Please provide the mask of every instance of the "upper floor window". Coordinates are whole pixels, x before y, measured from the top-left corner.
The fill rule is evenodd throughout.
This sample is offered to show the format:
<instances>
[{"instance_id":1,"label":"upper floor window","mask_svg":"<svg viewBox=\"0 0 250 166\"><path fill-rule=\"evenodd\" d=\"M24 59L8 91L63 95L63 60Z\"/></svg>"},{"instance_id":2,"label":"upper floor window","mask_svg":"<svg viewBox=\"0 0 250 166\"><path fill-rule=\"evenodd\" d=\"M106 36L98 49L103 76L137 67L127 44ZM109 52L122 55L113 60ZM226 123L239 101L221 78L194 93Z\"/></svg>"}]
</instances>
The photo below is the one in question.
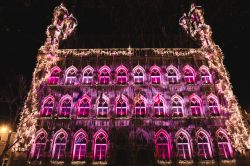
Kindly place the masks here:
<instances>
[{"instance_id":1,"label":"upper floor window","mask_svg":"<svg viewBox=\"0 0 250 166\"><path fill-rule=\"evenodd\" d=\"M97 116L100 117L107 117L108 115L109 99L106 95L101 94L101 95L97 100Z\"/></svg>"},{"instance_id":2,"label":"upper floor window","mask_svg":"<svg viewBox=\"0 0 250 166\"><path fill-rule=\"evenodd\" d=\"M145 75L145 71L142 66L137 65L133 70L134 78L134 83L137 84L143 84L144 82Z\"/></svg>"},{"instance_id":3,"label":"upper floor window","mask_svg":"<svg viewBox=\"0 0 250 166\"><path fill-rule=\"evenodd\" d=\"M154 103L154 112L156 117L164 117L166 115L165 106L165 101L163 97L159 94L153 97Z\"/></svg>"},{"instance_id":4,"label":"upper floor window","mask_svg":"<svg viewBox=\"0 0 250 166\"><path fill-rule=\"evenodd\" d=\"M94 70L91 66L87 66L83 69L83 73L82 82L85 84L89 84L93 83L93 74Z\"/></svg>"},{"instance_id":5,"label":"upper floor window","mask_svg":"<svg viewBox=\"0 0 250 166\"><path fill-rule=\"evenodd\" d=\"M231 144L227 135L225 131L221 129L219 129L216 133L217 141L219 150L219 154L222 159L229 159L233 158L233 150L231 146Z\"/></svg>"},{"instance_id":6,"label":"upper floor window","mask_svg":"<svg viewBox=\"0 0 250 166\"><path fill-rule=\"evenodd\" d=\"M81 161L85 160L86 155L87 151L87 135L81 128L74 136L74 141L73 152L72 157L73 155L73 160Z\"/></svg>"},{"instance_id":7,"label":"upper floor window","mask_svg":"<svg viewBox=\"0 0 250 166\"><path fill-rule=\"evenodd\" d=\"M172 65L171 65L166 69L167 79L169 83L170 84L174 84L178 83L179 79L179 74L180 76L178 69Z\"/></svg>"},{"instance_id":8,"label":"upper floor window","mask_svg":"<svg viewBox=\"0 0 250 166\"><path fill-rule=\"evenodd\" d=\"M135 104L135 109L134 113L136 117L145 117L146 115L146 101L145 97L139 94L139 95L136 96L134 100Z\"/></svg>"},{"instance_id":9,"label":"upper floor window","mask_svg":"<svg viewBox=\"0 0 250 166\"><path fill-rule=\"evenodd\" d=\"M126 67L122 65L120 66L116 69L116 73L117 75L116 80L117 84L126 84L127 82L127 75L128 71Z\"/></svg>"},{"instance_id":10,"label":"upper floor window","mask_svg":"<svg viewBox=\"0 0 250 166\"><path fill-rule=\"evenodd\" d=\"M193 68L188 65L187 65L183 68L184 78L186 83L190 84L194 84L195 82L195 72Z\"/></svg>"},{"instance_id":11,"label":"upper floor window","mask_svg":"<svg viewBox=\"0 0 250 166\"><path fill-rule=\"evenodd\" d=\"M116 98L116 116L119 117L123 117L127 116L127 105L128 105L127 103L128 99L123 95L119 96Z\"/></svg>"},{"instance_id":12,"label":"upper floor window","mask_svg":"<svg viewBox=\"0 0 250 166\"><path fill-rule=\"evenodd\" d=\"M52 154L52 158L56 160L63 160L64 156L65 158L66 146L68 134L65 131L61 129L62 130L60 130L56 133L55 134L53 142Z\"/></svg>"},{"instance_id":13,"label":"upper floor window","mask_svg":"<svg viewBox=\"0 0 250 166\"><path fill-rule=\"evenodd\" d=\"M40 112L40 116L44 116L46 117L51 116L52 112L53 112L54 104L54 97L50 95L48 96L44 99L42 107Z\"/></svg>"},{"instance_id":14,"label":"upper floor window","mask_svg":"<svg viewBox=\"0 0 250 166\"><path fill-rule=\"evenodd\" d=\"M77 69L73 66L72 66L68 68L65 73L66 75L65 80L65 84L68 84L73 85L77 83Z\"/></svg>"},{"instance_id":15,"label":"upper floor window","mask_svg":"<svg viewBox=\"0 0 250 166\"><path fill-rule=\"evenodd\" d=\"M97 161L105 161L106 159L108 147L108 136L106 132L104 130L100 129L94 136L94 160Z\"/></svg>"},{"instance_id":16,"label":"upper floor window","mask_svg":"<svg viewBox=\"0 0 250 166\"><path fill-rule=\"evenodd\" d=\"M155 146L156 154L156 158L160 160L170 160L171 154L171 147L170 138L168 134L165 130L161 129L155 134Z\"/></svg>"},{"instance_id":17,"label":"upper floor window","mask_svg":"<svg viewBox=\"0 0 250 166\"><path fill-rule=\"evenodd\" d=\"M80 101L78 103L78 107L77 116L80 117L87 117L89 115L90 109L90 98L86 95L84 95Z\"/></svg>"},{"instance_id":18,"label":"upper floor window","mask_svg":"<svg viewBox=\"0 0 250 166\"><path fill-rule=\"evenodd\" d=\"M38 131L36 136L35 139L34 143L32 147L31 154L31 158L33 159L40 160L44 158L45 157L45 153L47 138L47 134L45 130L42 129Z\"/></svg>"},{"instance_id":19,"label":"upper floor window","mask_svg":"<svg viewBox=\"0 0 250 166\"><path fill-rule=\"evenodd\" d=\"M190 105L191 112L193 116L201 116L202 114L202 106L201 102L202 103L200 98L196 95L192 95L190 98L190 102L191 106Z\"/></svg>"},{"instance_id":20,"label":"upper floor window","mask_svg":"<svg viewBox=\"0 0 250 166\"><path fill-rule=\"evenodd\" d=\"M104 66L99 69L99 83L102 84L109 84L110 80L110 71L111 71L109 67L105 65L106 66Z\"/></svg>"},{"instance_id":21,"label":"upper floor window","mask_svg":"<svg viewBox=\"0 0 250 166\"><path fill-rule=\"evenodd\" d=\"M150 70L151 78L151 83L154 84L160 84L161 80L161 71L159 67L157 66L152 66Z\"/></svg>"},{"instance_id":22,"label":"upper floor window","mask_svg":"<svg viewBox=\"0 0 250 166\"><path fill-rule=\"evenodd\" d=\"M207 67L203 65L203 66L200 67L201 79L203 84L208 84L212 83L212 77L210 73L208 68Z\"/></svg>"},{"instance_id":23,"label":"upper floor window","mask_svg":"<svg viewBox=\"0 0 250 166\"><path fill-rule=\"evenodd\" d=\"M184 115L183 110L183 99L178 95L174 95L171 99L171 111L173 116L182 117Z\"/></svg>"},{"instance_id":24,"label":"upper floor window","mask_svg":"<svg viewBox=\"0 0 250 166\"><path fill-rule=\"evenodd\" d=\"M59 82L60 75L61 69L57 66L53 67L50 71L50 76L48 80L48 83L51 84L58 84Z\"/></svg>"},{"instance_id":25,"label":"upper floor window","mask_svg":"<svg viewBox=\"0 0 250 166\"><path fill-rule=\"evenodd\" d=\"M209 114L213 116L216 116L220 114L219 106L219 102L217 97L216 96L211 94L211 96L210 94L207 98L209 113Z\"/></svg>"},{"instance_id":26,"label":"upper floor window","mask_svg":"<svg viewBox=\"0 0 250 166\"><path fill-rule=\"evenodd\" d=\"M185 130L181 129L176 133L176 141L177 151L177 155L179 158L179 159L183 160L187 160L191 159L192 155L191 156L191 151L190 138L189 140L190 136L189 135Z\"/></svg>"},{"instance_id":27,"label":"upper floor window","mask_svg":"<svg viewBox=\"0 0 250 166\"><path fill-rule=\"evenodd\" d=\"M65 97L64 95L60 101L60 107L59 116L65 117L69 117L71 112L72 104L72 100L71 96L67 95L65 95Z\"/></svg>"},{"instance_id":28,"label":"upper floor window","mask_svg":"<svg viewBox=\"0 0 250 166\"><path fill-rule=\"evenodd\" d=\"M197 134L198 149L198 153L201 158L204 159L211 159L212 157L212 151L210 142L207 132L203 131L198 131Z\"/></svg>"}]
</instances>

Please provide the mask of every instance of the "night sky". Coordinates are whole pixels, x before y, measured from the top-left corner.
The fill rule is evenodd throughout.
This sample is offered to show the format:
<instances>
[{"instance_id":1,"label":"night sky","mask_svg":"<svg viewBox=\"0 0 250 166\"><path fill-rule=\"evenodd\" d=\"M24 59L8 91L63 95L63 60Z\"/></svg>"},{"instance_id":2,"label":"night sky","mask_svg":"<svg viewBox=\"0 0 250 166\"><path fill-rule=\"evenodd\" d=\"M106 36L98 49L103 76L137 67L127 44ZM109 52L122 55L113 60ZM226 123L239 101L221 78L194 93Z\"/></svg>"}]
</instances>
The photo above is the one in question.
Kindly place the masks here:
<instances>
[{"instance_id":1,"label":"night sky","mask_svg":"<svg viewBox=\"0 0 250 166\"><path fill-rule=\"evenodd\" d=\"M196 43L189 39L185 33L178 24L178 20L181 16L183 12L188 12L192 0L174 0L93 0L89 1L85 0L72 0L68 1L64 1L69 11L73 13L77 19L79 24L75 33L72 38L62 43L63 48L84 48L127 47L131 44L131 47L197 47ZM54 7L60 4L61 1L55 0L2 0L0 3L0 38L1 42L0 47L1 51L0 70L0 99L4 98L6 94L9 94L10 86L14 87L14 92L17 93L17 77L22 74L29 85L31 81L32 73L35 67L37 51L45 40L45 33L46 27L50 24ZM250 108L249 63L250 27L250 9L246 1L224 0L202 0L194 2L198 5L202 5L205 11L205 18L207 23L212 27L214 40L221 48L225 56L224 62L229 72L235 96L236 95L241 106L250 112ZM0 122L9 118L9 111L6 103L0 102Z\"/></svg>"}]
</instances>

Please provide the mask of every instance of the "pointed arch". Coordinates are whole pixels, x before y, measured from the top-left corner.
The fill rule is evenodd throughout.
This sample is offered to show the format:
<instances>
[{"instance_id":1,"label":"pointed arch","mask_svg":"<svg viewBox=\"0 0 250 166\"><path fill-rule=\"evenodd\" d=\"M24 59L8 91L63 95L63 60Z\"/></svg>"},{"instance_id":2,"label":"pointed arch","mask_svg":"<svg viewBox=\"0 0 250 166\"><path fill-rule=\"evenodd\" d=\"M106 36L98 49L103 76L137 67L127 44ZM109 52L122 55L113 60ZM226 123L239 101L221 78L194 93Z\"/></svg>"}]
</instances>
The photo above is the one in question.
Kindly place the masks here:
<instances>
[{"instance_id":1,"label":"pointed arch","mask_svg":"<svg viewBox=\"0 0 250 166\"><path fill-rule=\"evenodd\" d=\"M180 117L184 116L184 110L183 106L184 102L182 97L176 94L175 95L171 97L171 110L172 116L175 116Z\"/></svg>"},{"instance_id":2,"label":"pointed arch","mask_svg":"<svg viewBox=\"0 0 250 166\"><path fill-rule=\"evenodd\" d=\"M154 110L154 113L156 117L162 117L166 116L167 112L166 111L166 102L162 95L160 94L158 94L153 97L154 104L154 108L153 106Z\"/></svg>"},{"instance_id":3,"label":"pointed arch","mask_svg":"<svg viewBox=\"0 0 250 166\"><path fill-rule=\"evenodd\" d=\"M67 94L67 95L62 96L62 97L59 102L59 116L64 117L69 117L71 113L71 110L73 106L73 100L71 96Z\"/></svg>"},{"instance_id":4,"label":"pointed arch","mask_svg":"<svg viewBox=\"0 0 250 166\"><path fill-rule=\"evenodd\" d=\"M179 70L175 67L175 66L171 65L167 67L166 71L167 79L169 83L170 84L174 84L179 82L180 74Z\"/></svg>"},{"instance_id":5,"label":"pointed arch","mask_svg":"<svg viewBox=\"0 0 250 166\"><path fill-rule=\"evenodd\" d=\"M178 159L188 160L192 158L191 139L191 138L188 132L185 130L181 128L182 129L179 129L175 135L177 151L177 156L180 158Z\"/></svg>"},{"instance_id":6,"label":"pointed arch","mask_svg":"<svg viewBox=\"0 0 250 166\"><path fill-rule=\"evenodd\" d=\"M49 75L48 82L50 84L54 84L52 85L57 84L59 83L59 81L61 70L58 66L53 66L55 67L51 68L50 73L50 77Z\"/></svg>"},{"instance_id":7,"label":"pointed arch","mask_svg":"<svg viewBox=\"0 0 250 166\"><path fill-rule=\"evenodd\" d=\"M201 76L201 80L203 84L211 84L212 82L212 76L211 75L208 67L204 65L202 65L199 69Z\"/></svg>"},{"instance_id":8,"label":"pointed arch","mask_svg":"<svg viewBox=\"0 0 250 166\"><path fill-rule=\"evenodd\" d=\"M51 116L54 108L55 103L55 99L52 95L48 95L48 96L44 98L42 102L42 106L40 112L40 116L47 117Z\"/></svg>"},{"instance_id":9,"label":"pointed arch","mask_svg":"<svg viewBox=\"0 0 250 166\"><path fill-rule=\"evenodd\" d=\"M80 129L74 134L73 139L73 148L72 152L73 160L80 161L81 161L85 160L87 151L87 148L88 137L87 133L82 129Z\"/></svg>"},{"instance_id":10,"label":"pointed arch","mask_svg":"<svg viewBox=\"0 0 250 166\"><path fill-rule=\"evenodd\" d=\"M70 67L66 69L65 74L65 84L75 85L77 82L77 71L78 71L76 67L72 65L71 67L70 65Z\"/></svg>"},{"instance_id":11,"label":"pointed arch","mask_svg":"<svg viewBox=\"0 0 250 166\"><path fill-rule=\"evenodd\" d=\"M160 84L161 82L161 68L155 65L153 66L151 66L150 71L150 80L152 84Z\"/></svg>"},{"instance_id":12,"label":"pointed arch","mask_svg":"<svg viewBox=\"0 0 250 166\"><path fill-rule=\"evenodd\" d=\"M125 66L121 65L117 67L116 70L116 80L117 84L126 84L127 82L128 70Z\"/></svg>"},{"instance_id":13,"label":"pointed arch","mask_svg":"<svg viewBox=\"0 0 250 166\"><path fill-rule=\"evenodd\" d=\"M198 152L199 156L203 159L212 159L212 146L210 137L209 133L205 130L201 128L196 132L196 138L198 146Z\"/></svg>"},{"instance_id":14,"label":"pointed arch","mask_svg":"<svg viewBox=\"0 0 250 166\"><path fill-rule=\"evenodd\" d=\"M89 115L91 103L91 99L88 95L84 94L80 100L78 101L77 108L77 116L80 117L87 117Z\"/></svg>"},{"instance_id":15,"label":"pointed arch","mask_svg":"<svg viewBox=\"0 0 250 166\"><path fill-rule=\"evenodd\" d=\"M156 158L160 160L170 160L171 156L171 140L169 135L164 129L160 129L159 131L155 133L155 142Z\"/></svg>"},{"instance_id":16,"label":"pointed arch","mask_svg":"<svg viewBox=\"0 0 250 166\"><path fill-rule=\"evenodd\" d=\"M143 84L145 80L145 70L142 66L138 65L133 68L134 82L136 84Z\"/></svg>"},{"instance_id":17,"label":"pointed arch","mask_svg":"<svg viewBox=\"0 0 250 166\"><path fill-rule=\"evenodd\" d=\"M108 146L108 134L102 129L100 129L94 134L93 139L94 139L93 142L93 153L95 154L93 154L95 162L96 161L105 161L107 156Z\"/></svg>"},{"instance_id":18,"label":"pointed arch","mask_svg":"<svg viewBox=\"0 0 250 166\"><path fill-rule=\"evenodd\" d=\"M45 158L45 152L47 141L47 137L48 135L46 131L42 128L36 132L36 134L33 145L32 146L30 155L32 159L41 160L44 158Z\"/></svg>"},{"instance_id":19,"label":"pointed arch","mask_svg":"<svg viewBox=\"0 0 250 166\"><path fill-rule=\"evenodd\" d=\"M66 145L68 140L68 136L67 132L63 129L58 130L56 133L55 133L53 137L52 152L52 158L58 160L63 160L64 157L66 152Z\"/></svg>"},{"instance_id":20,"label":"pointed arch","mask_svg":"<svg viewBox=\"0 0 250 166\"><path fill-rule=\"evenodd\" d=\"M195 71L191 66L187 65L185 67L184 65L183 71L184 75L184 79L186 83L190 84L194 84L195 82Z\"/></svg>"},{"instance_id":21,"label":"pointed arch","mask_svg":"<svg viewBox=\"0 0 250 166\"><path fill-rule=\"evenodd\" d=\"M207 100L208 106L209 114L213 116L217 116L220 115L220 106L218 98L213 94L211 94L207 96Z\"/></svg>"},{"instance_id":22,"label":"pointed arch","mask_svg":"<svg viewBox=\"0 0 250 166\"><path fill-rule=\"evenodd\" d=\"M190 97L190 110L192 114L192 116L199 116L203 115L202 105L202 101L200 97L198 95L194 94L193 93Z\"/></svg>"},{"instance_id":23,"label":"pointed arch","mask_svg":"<svg viewBox=\"0 0 250 166\"><path fill-rule=\"evenodd\" d=\"M100 94L102 95L98 97L96 102L97 104L97 116L102 117L107 117L109 113L109 109L110 101L108 97L104 94Z\"/></svg>"},{"instance_id":24,"label":"pointed arch","mask_svg":"<svg viewBox=\"0 0 250 166\"><path fill-rule=\"evenodd\" d=\"M99 83L102 84L109 84L110 80L111 69L106 65L102 66L99 70L99 76L98 74L99 78Z\"/></svg>"},{"instance_id":25,"label":"pointed arch","mask_svg":"<svg viewBox=\"0 0 250 166\"><path fill-rule=\"evenodd\" d=\"M226 131L224 129L220 128L216 131L216 138L219 151L219 154L222 159L232 159L233 157L233 150L230 139L229 138Z\"/></svg>"},{"instance_id":26,"label":"pointed arch","mask_svg":"<svg viewBox=\"0 0 250 166\"><path fill-rule=\"evenodd\" d=\"M139 95L135 97L134 102L135 108L134 113L135 117L145 117L147 113L146 107L147 105L147 100L143 95Z\"/></svg>"},{"instance_id":27,"label":"pointed arch","mask_svg":"<svg viewBox=\"0 0 250 166\"><path fill-rule=\"evenodd\" d=\"M87 65L82 71L83 74L82 79L82 83L86 84L90 84L93 83L94 69L89 65Z\"/></svg>"},{"instance_id":28,"label":"pointed arch","mask_svg":"<svg viewBox=\"0 0 250 166\"><path fill-rule=\"evenodd\" d=\"M127 112L128 108L129 104L128 106L128 101L127 97L123 95L120 95L116 97L115 101L116 105L115 103L116 116L119 117L123 117L127 116Z\"/></svg>"}]
</instances>

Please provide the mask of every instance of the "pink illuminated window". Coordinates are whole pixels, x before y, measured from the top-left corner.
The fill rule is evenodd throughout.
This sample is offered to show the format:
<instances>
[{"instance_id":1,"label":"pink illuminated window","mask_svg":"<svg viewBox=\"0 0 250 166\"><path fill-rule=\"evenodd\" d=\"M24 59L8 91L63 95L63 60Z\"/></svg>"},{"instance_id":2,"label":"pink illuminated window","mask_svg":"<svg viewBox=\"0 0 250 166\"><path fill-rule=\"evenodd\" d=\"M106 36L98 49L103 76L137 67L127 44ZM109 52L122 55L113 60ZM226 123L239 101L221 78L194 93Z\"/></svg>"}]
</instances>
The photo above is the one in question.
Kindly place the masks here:
<instances>
[{"instance_id":1,"label":"pink illuminated window","mask_svg":"<svg viewBox=\"0 0 250 166\"><path fill-rule=\"evenodd\" d=\"M100 117L107 117L108 115L108 109L109 103L108 103L109 101L107 97L106 96L102 96L98 99L97 103L98 107L97 105L97 116Z\"/></svg>"},{"instance_id":2,"label":"pink illuminated window","mask_svg":"<svg viewBox=\"0 0 250 166\"><path fill-rule=\"evenodd\" d=\"M191 107L190 105L191 112L193 116L200 116L202 115L201 100L198 96L195 95L190 98Z\"/></svg>"},{"instance_id":3,"label":"pink illuminated window","mask_svg":"<svg viewBox=\"0 0 250 166\"><path fill-rule=\"evenodd\" d=\"M54 142L52 156L53 159L58 160L62 160L64 158L66 150L67 136L68 135L63 132L59 132L55 137Z\"/></svg>"},{"instance_id":4,"label":"pink illuminated window","mask_svg":"<svg viewBox=\"0 0 250 166\"><path fill-rule=\"evenodd\" d=\"M161 129L161 130L157 132L155 138L156 136L156 145L155 143L156 149L156 158L160 160L170 160L170 155L171 151L170 144L170 140L168 135L165 131Z\"/></svg>"},{"instance_id":5,"label":"pink illuminated window","mask_svg":"<svg viewBox=\"0 0 250 166\"><path fill-rule=\"evenodd\" d=\"M95 138L94 151L94 160L99 161L105 161L106 159L108 146L108 142L106 133L102 132L101 132L97 134Z\"/></svg>"},{"instance_id":6,"label":"pink illuminated window","mask_svg":"<svg viewBox=\"0 0 250 166\"><path fill-rule=\"evenodd\" d=\"M208 107L210 115L214 116L218 116L220 114L219 109L219 103L217 97L213 95L209 95L211 96L208 96L207 101L208 99Z\"/></svg>"},{"instance_id":7,"label":"pink illuminated window","mask_svg":"<svg viewBox=\"0 0 250 166\"><path fill-rule=\"evenodd\" d=\"M79 132L75 137L74 141L73 156L73 160L75 160L80 161L85 159L86 155L87 141L87 137L85 133L81 132Z\"/></svg>"},{"instance_id":8,"label":"pink illuminated window","mask_svg":"<svg viewBox=\"0 0 250 166\"><path fill-rule=\"evenodd\" d=\"M187 134L183 132L180 132L176 138L177 142L176 141L177 151L177 155L179 158L179 159L183 160L187 160L191 159L191 152L190 141Z\"/></svg>"},{"instance_id":9,"label":"pink illuminated window","mask_svg":"<svg viewBox=\"0 0 250 166\"><path fill-rule=\"evenodd\" d=\"M63 97L61 101L59 116L65 117L69 117L71 112L72 105L72 101L71 97L65 96L67 97Z\"/></svg>"},{"instance_id":10,"label":"pink illuminated window","mask_svg":"<svg viewBox=\"0 0 250 166\"><path fill-rule=\"evenodd\" d=\"M77 83L77 69L73 66L69 67L66 71L65 84L68 84L73 85Z\"/></svg>"},{"instance_id":11,"label":"pink illuminated window","mask_svg":"<svg viewBox=\"0 0 250 166\"><path fill-rule=\"evenodd\" d=\"M56 66L52 68L50 72L50 76L48 80L48 83L51 84L58 84L61 70L59 67Z\"/></svg>"},{"instance_id":12,"label":"pink illuminated window","mask_svg":"<svg viewBox=\"0 0 250 166\"><path fill-rule=\"evenodd\" d=\"M83 77L82 82L85 84L91 84L93 81L93 75L94 69L90 66L88 66L84 68L83 71Z\"/></svg>"},{"instance_id":13,"label":"pink illuminated window","mask_svg":"<svg viewBox=\"0 0 250 166\"><path fill-rule=\"evenodd\" d=\"M208 84L212 83L212 78L208 68L205 66L201 66L200 70L202 83L204 84Z\"/></svg>"},{"instance_id":14,"label":"pink illuminated window","mask_svg":"<svg viewBox=\"0 0 250 166\"><path fill-rule=\"evenodd\" d=\"M170 84L174 84L178 83L178 77L179 73L177 69L172 65L171 65L166 69L167 79L169 83Z\"/></svg>"},{"instance_id":15,"label":"pink illuminated window","mask_svg":"<svg viewBox=\"0 0 250 166\"><path fill-rule=\"evenodd\" d=\"M44 158L45 156L45 151L47 139L47 134L43 132L42 132L38 134L35 139L35 143L33 144L33 148L32 152L33 150L32 155L31 153L33 159L40 160Z\"/></svg>"},{"instance_id":16,"label":"pink illuminated window","mask_svg":"<svg viewBox=\"0 0 250 166\"><path fill-rule=\"evenodd\" d=\"M54 104L54 100L53 96L49 96L47 97L46 97L43 103L42 108L40 112L40 116L48 117L51 116L52 112L53 112Z\"/></svg>"},{"instance_id":17,"label":"pink illuminated window","mask_svg":"<svg viewBox=\"0 0 250 166\"><path fill-rule=\"evenodd\" d=\"M79 101L78 105L78 109L77 116L80 117L87 117L89 115L90 107L90 101L89 97L85 96Z\"/></svg>"},{"instance_id":18,"label":"pink illuminated window","mask_svg":"<svg viewBox=\"0 0 250 166\"><path fill-rule=\"evenodd\" d=\"M229 140L227 135L222 131L218 131L220 132L217 132L217 140L219 151L220 157L223 159L229 159L233 158L233 151Z\"/></svg>"},{"instance_id":19,"label":"pink illuminated window","mask_svg":"<svg viewBox=\"0 0 250 166\"><path fill-rule=\"evenodd\" d=\"M190 84L194 84L195 82L195 73L192 67L188 66L185 66L183 70L184 74L184 78L186 83Z\"/></svg>"},{"instance_id":20,"label":"pink illuminated window","mask_svg":"<svg viewBox=\"0 0 250 166\"><path fill-rule=\"evenodd\" d=\"M171 99L171 111L173 116L178 117L182 117L184 115L183 112L183 101L181 97L179 96L173 96Z\"/></svg>"},{"instance_id":21,"label":"pink illuminated window","mask_svg":"<svg viewBox=\"0 0 250 166\"><path fill-rule=\"evenodd\" d=\"M151 70L151 83L154 84L160 84L161 80L161 76L160 71L161 71L159 67L157 66L152 66L150 72Z\"/></svg>"},{"instance_id":22,"label":"pink illuminated window","mask_svg":"<svg viewBox=\"0 0 250 166\"><path fill-rule=\"evenodd\" d=\"M137 66L133 69L134 79L134 83L137 84L143 84L144 83L144 79L145 71L142 67L138 65L139 66Z\"/></svg>"},{"instance_id":23,"label":"pink illuminated window","mask_svg":"<svg viewBox=\"0 0 250 166\"><path fill-rule=\"evenodd\" d=\"M164 101L161 95L159 94L157 95L153 98L154 102L154 112L156 117L164 117L166 113L165 110Z\"/></svg>"},{"instance_id":24,"label":"pink illuminated window","mask_svg":"<svg viewBox=\"0 0 250 166\"><path fill-rule=\"evenodd\" d=\"M146 105L144 100L143 99L139 99L135 104L135 116L138 117L145 117L146 115Z\"/></svg>"},{"instance_id":25,"label":"pink illuminated window","mask_svg":"<svg viewBox=\"0 0 250 166\"><path fill-rule=\"evenodd\" d=\"M203 132L199 132L197 137L198 147L198 152L199 156L203 159L211 159L212 157L212 152L210 142L208 136Z\"/></svg>"},{"instance_id":26,"label":"pink illuminated window","mask_svg":"<svg viewBox=\"0 0 250 166\"><path fill-rule=\"evenodd\" d=\"M116 101L116 116L119 117L123 117L127 116L127 98L124 96L121 97L121 95Z\"/></svg>"},{"instance_id":27,"label":"pink illuminated window","mask_svg":"<svg viewBox=\"0 0 250 166\"><path fill-rule=\"evenodd\" d=\"M116 70L117 76L116 80L117 78L117 83L120 84L126 84L127 82L127 68L123 66L119 66Z\"/></svg>"},{"instance_id":28,"label":"pink illuminated window","mask_svg":"<svg viewBox=\"0 0 250 166\"><path fill-rule=\"evenodd\" d=\"M110 68L107 66L102 66L104 67L100 68L99 73L99 83L102 84L109 84L110 80Z\"/></svg>"}]
</instances>

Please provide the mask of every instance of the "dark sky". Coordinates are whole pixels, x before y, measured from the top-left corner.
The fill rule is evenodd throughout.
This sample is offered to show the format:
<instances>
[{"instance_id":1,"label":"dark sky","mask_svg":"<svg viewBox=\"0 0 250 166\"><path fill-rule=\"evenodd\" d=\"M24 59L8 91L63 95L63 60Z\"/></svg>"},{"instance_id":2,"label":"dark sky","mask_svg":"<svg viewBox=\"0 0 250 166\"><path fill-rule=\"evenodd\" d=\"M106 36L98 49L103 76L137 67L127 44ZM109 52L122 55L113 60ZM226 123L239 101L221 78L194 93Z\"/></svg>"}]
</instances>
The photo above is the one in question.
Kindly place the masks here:
<instances>
[{"instance_id":1,"label":"dark sky","mask_svg":"<svg viewBox=\"0 0 250 166\"><path fill-rule=\"evenodd\" d=\"M79 47L84 48L107 47L123 47L127 48L129 44L133 47L183 47L196 46L196 44L187 37L178 24L178 20L183 13L188 11L192 0L174 0L93 0L89 1L85 0L71 0L69 1L64 1L70 12L74 13L79 23L77 31L72 38L62 44L65 47ZM0 38L1 42L0 47L1 51L0 70L0 90L1 98L10 89L6 88L10 85L16 86L16 77L21 74L30 83L33 70L35 66L37 51L44 42L46 26L50 24L54 7L61 2L57 0L2 0L0 3ZM202 5L205 11L205 18L207 23L212 27L214 40L221 48L225 56L225 65L229 72L234 92L238 99L241 106L250 112L250 89L249 82L250 76L249 71L249 55L248 51L250 42L250 9L246 1L224 0L199 0L195 4ZM5 103L0 103L0 121L5 118L2 116L8 116L8 110Z\"/></svg>"}]
</instances>

